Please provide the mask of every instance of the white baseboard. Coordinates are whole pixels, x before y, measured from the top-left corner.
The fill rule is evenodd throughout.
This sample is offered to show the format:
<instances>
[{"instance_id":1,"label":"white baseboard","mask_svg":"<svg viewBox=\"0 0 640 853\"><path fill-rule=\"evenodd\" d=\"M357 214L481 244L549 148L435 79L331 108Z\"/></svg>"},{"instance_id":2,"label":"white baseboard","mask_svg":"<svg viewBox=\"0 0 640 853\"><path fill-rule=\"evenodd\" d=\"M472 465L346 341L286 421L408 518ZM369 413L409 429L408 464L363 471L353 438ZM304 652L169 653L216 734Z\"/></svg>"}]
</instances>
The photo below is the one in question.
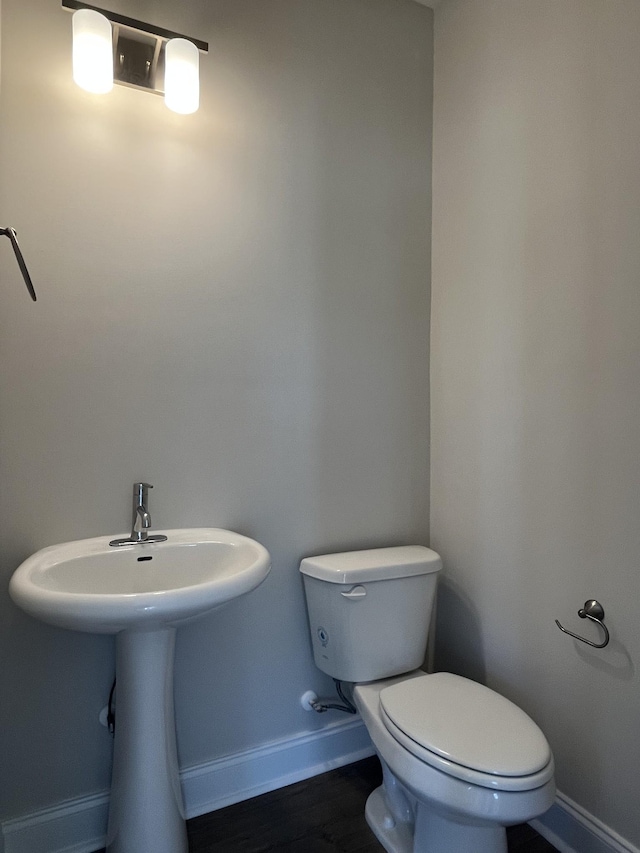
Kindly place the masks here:
<instances>
[{"instance_id":1,"label":"white baseboard","mask_svg":"<svg viewBox=\"0 0 640 853\"><path fill-rule=\"evenodd\" d=\"M562 853L640 853L640 849L624 839L564 794L558 791L555 803L547 813L538 819L531 821L532 827Z\"/></svg>"},{"instance_id":2,"label":"white baseboard","mask_svg":"<svg viewBox=\"0 0 640 853\"><path fill-rule=\"evenodd\" d=\"M2 834L4 842L4 853L67 853L90 853L104 847L105 842L109 795L104 793L85 796L66 801L23 817L6 821L2 825Z\"/></svg>"},{"instance_id":3,"label":"white baseboard","mask_svg":"<svg viewBox=\"0 0 640 853\"><path fill-rule=\"evenodd\" d=\"M193 817L210 812L354 762L374 754L369 736L363 723L359 718L333 724L317 731L278 741L187 769L181 774L187 818Z\"/></svg>"},{"instance_id":4,"label":"white baseboard","mask_svg":"<svg viewBox=\"0 0 640 853\"><path fill-rule=\"evenodd\" d=\"M194 817L285 786L370 756L374 752L367 732L361 720L357 718L335 723L317 731L279 740L265 745L184 769L180 772L187 816ZM92 853L105 845L109 794L105 792L70 800L25 816L3 822L0 849L4 840L4 853Z\"/></svg>"}]
</instances>

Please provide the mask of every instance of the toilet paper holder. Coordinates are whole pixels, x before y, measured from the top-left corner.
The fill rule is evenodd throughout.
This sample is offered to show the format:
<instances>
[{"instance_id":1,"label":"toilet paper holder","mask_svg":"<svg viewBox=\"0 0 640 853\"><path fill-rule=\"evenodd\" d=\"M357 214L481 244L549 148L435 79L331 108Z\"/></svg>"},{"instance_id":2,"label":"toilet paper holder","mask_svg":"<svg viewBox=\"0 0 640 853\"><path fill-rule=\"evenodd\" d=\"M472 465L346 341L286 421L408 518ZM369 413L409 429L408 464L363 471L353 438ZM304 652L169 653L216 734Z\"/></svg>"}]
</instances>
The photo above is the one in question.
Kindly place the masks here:
<instances>
[{"instance_id":1,"label":"toilet paper holder","mask_svg":"<svg viewBox=\"0 0 640 853\"><path fill-rule=\"evenodd\" d=\"M567 629L556 619L556 624L560 630L572 637L595 648L604 648L609 642L610 637L609 632L604 623L604 610L601 604L595 599L590 599L585 602L584 607L578 610L579 617L583 619L588 619L596 623L603 629L605 636L604 642L597 643L578 635Z\"/></svg>"}]
</instances>

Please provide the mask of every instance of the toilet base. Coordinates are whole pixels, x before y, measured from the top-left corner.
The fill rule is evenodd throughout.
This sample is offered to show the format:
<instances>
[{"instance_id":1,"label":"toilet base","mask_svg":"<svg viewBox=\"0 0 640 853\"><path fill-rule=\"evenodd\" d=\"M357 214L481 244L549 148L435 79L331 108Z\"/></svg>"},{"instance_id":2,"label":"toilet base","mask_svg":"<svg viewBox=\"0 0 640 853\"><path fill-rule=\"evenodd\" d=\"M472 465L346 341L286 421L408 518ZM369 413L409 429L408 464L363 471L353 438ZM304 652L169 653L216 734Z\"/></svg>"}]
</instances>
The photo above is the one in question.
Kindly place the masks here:
<instances>
[{"instance_id":1,"label":"toilet base","mask_svg":"<svg viewBox=\"0 0 640 853\"><path fill-rule=\"evenodd\" d=\"M369 826L379 841L388 853L412 853L413 847L413 824L396 821L393 817L387 804L384 792L384 787L381 785L370 794L366 802L365 817Z\"/></svg>"},{"instance_id":2,"label":"toilet base","mask_svg":"<svg viewBox=\"0 0 640 853\"><path fill-rule=\"evenodd\" d=\"M423 803L416 803L416 824L395 820L387 803L384 790L384 786L380 786L368 797L365 810L365 816L368 824L387 853L461 853L461 851L473 851L473 853L507 853L507 841L505 828L501 826L475 826L467 824L461 824L429 808Z\"/></svg>"}]
</instances>

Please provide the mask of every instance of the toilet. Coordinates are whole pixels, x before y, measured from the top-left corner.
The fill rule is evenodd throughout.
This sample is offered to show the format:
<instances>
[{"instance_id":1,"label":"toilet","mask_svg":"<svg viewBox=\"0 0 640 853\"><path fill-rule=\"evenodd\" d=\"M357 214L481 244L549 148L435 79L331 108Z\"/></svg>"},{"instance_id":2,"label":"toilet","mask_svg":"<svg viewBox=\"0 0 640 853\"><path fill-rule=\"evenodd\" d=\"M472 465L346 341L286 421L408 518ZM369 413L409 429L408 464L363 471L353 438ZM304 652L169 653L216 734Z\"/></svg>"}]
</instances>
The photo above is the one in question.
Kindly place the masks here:
<instances>
[{"instance_id":1,"label":"toilet","mask_svg":"<svg viewBox=\"0 0 640 853\"><path fill-rule=\"evenodd\" d=\"M382 764L383 784L368 797L365 814L368 824L388 853L507 853L506 826L525 822L546 812L555 798L554 765L549 743L533 720L512 702L484 686L452 673L425 674L420 668L424 660L438 573L443 565L437 553L422 546L405 546L340 553L306 558L301 562L315 664L337 681L353 683L353 698Z\"/></svg>"}]
</instances>

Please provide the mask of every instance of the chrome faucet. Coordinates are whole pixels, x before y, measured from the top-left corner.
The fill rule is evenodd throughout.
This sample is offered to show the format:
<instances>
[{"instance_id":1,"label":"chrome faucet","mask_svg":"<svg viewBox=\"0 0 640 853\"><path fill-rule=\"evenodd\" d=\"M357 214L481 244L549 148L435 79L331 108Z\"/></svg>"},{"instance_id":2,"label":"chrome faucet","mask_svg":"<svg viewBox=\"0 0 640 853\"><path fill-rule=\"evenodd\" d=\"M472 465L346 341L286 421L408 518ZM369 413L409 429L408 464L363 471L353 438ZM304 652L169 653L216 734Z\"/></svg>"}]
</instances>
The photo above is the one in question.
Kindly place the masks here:
<instances>
[{"instance_id":1,"label":"chrome faucet","mask_svg":"<svg viewBox=\"0 0 640 853\"><path fill-rule=\"evenodd\" d=\"M127 538L117 539L112 540L109 544L112 546L119 546L132 544L167 541L167 536L160 534L149 535L148 531L151 527L151 518L147 508L148 496L148 489L154 488L150 484L142 482L136 482L133 487L133 498L132 521L131 535Z\"/></svg>"},{"instance_id":2,"label":"chrome faucet","mask_svg":"<svg viewBox=\"0 0 640 853\"><path fill-rule=\"evenodd\" d=\"M132 522L131 539L139 542L148 540L148 531L151 526L151 518L146 507L148 496L148 489L153 488L150 484L140 482L133 485L133 503Z\"/></svg>"}]
</instances>

